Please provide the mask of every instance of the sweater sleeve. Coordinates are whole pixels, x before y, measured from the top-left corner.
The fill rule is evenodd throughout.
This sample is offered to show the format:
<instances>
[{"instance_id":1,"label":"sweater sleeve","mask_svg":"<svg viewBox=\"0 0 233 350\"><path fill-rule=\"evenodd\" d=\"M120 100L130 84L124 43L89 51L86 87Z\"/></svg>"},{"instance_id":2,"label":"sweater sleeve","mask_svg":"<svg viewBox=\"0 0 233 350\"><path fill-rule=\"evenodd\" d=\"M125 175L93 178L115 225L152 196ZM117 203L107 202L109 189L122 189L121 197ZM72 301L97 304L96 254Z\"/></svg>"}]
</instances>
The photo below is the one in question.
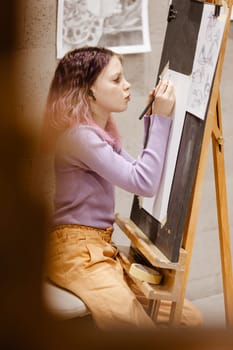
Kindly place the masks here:
<instances>
[{"instance_id":1,"label":"sweater sleeve","mask_svg":"<svg viewBox=\"0 0 233 350\"><path fill-rule=\"evenodd\" d=\"M145 115L144 118L144 131L143 144L145 143L147 131L149 126L150 121L150 117L149 115ZM120 151L120 154L127 160L131 162L134 162L135 160L126 150L122 148Z\"/></svg>"},{"instance_id":2,"label":"sweater sleeve","mask_svg":"<svg viewBox=\"0 0 233 350\"><path fill-rule=\"evenodd\" d=\"M122 148L119 153L124 159L130 162L134 162L135 160L126 150Z\"/></svg>"},{"instance_id":3,"label":"sweater sleeve","mask_svg":"<svg viewBox=\"0 0 233 350\"><path fill-rule=\"evenodd\" d=\"M156 195L160 183L165 157L171 123L170 117L157 116L150 116L151 123L147 145L135 160L121 150L120 154L113 150L112 146L102 139L94 128L89 126L81 126L73 128L72 132L68 136L70 140L66 155L72 163L74 165L80 166L95 172L102 177L114 185L118 186L125 190L135 194L147 197Z\"/></svg>"}]
</instances>

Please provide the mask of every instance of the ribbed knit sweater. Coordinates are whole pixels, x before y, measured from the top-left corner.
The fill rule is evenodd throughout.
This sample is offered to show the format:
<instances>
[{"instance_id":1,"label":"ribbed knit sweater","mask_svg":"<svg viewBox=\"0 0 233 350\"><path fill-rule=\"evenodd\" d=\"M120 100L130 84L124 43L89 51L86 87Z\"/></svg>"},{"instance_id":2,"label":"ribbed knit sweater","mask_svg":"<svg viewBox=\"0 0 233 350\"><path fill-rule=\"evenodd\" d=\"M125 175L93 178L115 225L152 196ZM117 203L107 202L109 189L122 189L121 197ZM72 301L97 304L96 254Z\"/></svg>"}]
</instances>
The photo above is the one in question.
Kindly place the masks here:
<instances>
[{"instance_id":1,"label":"ribbed knit sweater","mask_svg":"<svg viewBox=\"0 0 233 350\"><path fill-rule=\"evenodd\" d=\"M53 225L68 224L77 224L90 226L98 228L105 228L113 226L114 220L114 208L115 204L114 187L117 186L134 194L140 195L145 197L156 196L160 183L165 158L171 123L171 118L156 115L144 116L144 128L146 128L150 119L149 137L145 148L143 147L137 159L132 158L123 148L118 152L99 134L97 129L91 126L79 125L74 126L65 131L58 143L55 159L55 174L56 182L54 202L54 212Z\"/></svg>"}]
</instances>

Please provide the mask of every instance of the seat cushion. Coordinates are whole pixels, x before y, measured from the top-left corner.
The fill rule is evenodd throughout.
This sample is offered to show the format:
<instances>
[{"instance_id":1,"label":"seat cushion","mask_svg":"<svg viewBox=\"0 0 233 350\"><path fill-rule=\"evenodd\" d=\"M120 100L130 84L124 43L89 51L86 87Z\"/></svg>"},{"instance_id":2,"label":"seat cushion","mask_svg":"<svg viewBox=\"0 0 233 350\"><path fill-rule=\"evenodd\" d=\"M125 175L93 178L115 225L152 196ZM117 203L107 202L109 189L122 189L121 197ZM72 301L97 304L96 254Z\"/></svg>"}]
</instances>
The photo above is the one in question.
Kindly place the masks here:
<instances>
[{"instance_id":1,"label":"seat cushion","mask_svg":"<svg viewBox=\"0 0 233 350\"><path fill-rule=\"evenodd\" d=\"M46 307L47 307L48 311L60 318L67 319L78 317L82 317L91 314L87 307L82 300L70 292L63 289L51 283L50 281L46 280L43 287L44 298Z\"/></svg>"}]
</instances>

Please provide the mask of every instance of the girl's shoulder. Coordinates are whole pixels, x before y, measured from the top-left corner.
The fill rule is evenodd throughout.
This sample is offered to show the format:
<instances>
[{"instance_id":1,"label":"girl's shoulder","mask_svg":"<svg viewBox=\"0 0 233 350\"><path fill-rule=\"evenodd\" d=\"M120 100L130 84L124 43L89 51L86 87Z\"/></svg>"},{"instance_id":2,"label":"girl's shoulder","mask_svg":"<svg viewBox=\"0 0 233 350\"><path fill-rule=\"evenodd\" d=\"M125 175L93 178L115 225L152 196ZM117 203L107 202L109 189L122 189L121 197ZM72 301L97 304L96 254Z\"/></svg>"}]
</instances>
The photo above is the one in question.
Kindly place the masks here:
<instances>
[{"instance_id":1,"label":"girl's shoulder","mask_svg":"<svg viewBox=\"0 0 233 350\"><path fill-rule=\"evenodd\" d=\"M95 147L95 146L103 143L104 141L102 137L100 132L98 132L98 129L93 126L89 125L74 125L66 130L61 137L58 143L58 149L64 149L68 150L73 148L77 148L81 149L88 146Z\"/></svg>"},{"instance_id":2,"label":"girl's shoulder","mask_svg":"<svg viewBox=\"0 0 233 350\"><path fill-rule=\"evenodd\" d=\"M99 130L94 126L90 125L78 124L80 125L75 125L68 129L66 135L66 137L72 137L70 138L77 137L82 137L82 136L86 137L90 135L92 135L90 136L96 135L101 138L101 134Z\"/></svg>"},{"instance_id":3,"label":"girl's shoulder","mask_svg":"<svg viewBox=\"0 0 233 350\"><path fill-rule=\"evenodd\" d=\"M115 150L119 152L120 147L115 147L115 141L111 134L106 131L95 125L89 125L79 124L71 127L65 131L61 140L61 144L68 146L68 148L73 147L87 147L89 146L93 148L98 147L104 147L110 145Z\"/></svg>"},{"instance_id":4,"label":"girl's shoulder","mask_svg":"<svg viewBox=\"0 0 233 350\"><path fill-rule=\"evenodd\" d=\"M67 129L63 134L60 140L61 143L73 143L77 144L84 141L87 143L91 140L101 140L101 135L95 127L90 125L85 125L81 124L79 125L75 125Z\"/></svg>"}]
</instances>

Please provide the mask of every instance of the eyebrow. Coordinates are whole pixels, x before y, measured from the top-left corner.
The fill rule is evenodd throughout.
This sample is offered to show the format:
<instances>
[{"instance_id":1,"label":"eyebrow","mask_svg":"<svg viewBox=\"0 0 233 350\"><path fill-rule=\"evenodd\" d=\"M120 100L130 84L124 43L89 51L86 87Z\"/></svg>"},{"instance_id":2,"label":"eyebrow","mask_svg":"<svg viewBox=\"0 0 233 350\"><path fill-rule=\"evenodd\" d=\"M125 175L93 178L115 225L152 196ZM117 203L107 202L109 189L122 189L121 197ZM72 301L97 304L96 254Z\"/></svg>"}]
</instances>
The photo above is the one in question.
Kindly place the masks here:
<instances>
[{"instance_id":1,"label":"eyebrow","mask_svg":"<svg viewBox=\"0 0 233 350\"><path fill-rule=\"evenodd\" d=\"M111 76L112 78L123 75L123 71L119 71L112 73Z\"/></svg>"}]
</instances>

